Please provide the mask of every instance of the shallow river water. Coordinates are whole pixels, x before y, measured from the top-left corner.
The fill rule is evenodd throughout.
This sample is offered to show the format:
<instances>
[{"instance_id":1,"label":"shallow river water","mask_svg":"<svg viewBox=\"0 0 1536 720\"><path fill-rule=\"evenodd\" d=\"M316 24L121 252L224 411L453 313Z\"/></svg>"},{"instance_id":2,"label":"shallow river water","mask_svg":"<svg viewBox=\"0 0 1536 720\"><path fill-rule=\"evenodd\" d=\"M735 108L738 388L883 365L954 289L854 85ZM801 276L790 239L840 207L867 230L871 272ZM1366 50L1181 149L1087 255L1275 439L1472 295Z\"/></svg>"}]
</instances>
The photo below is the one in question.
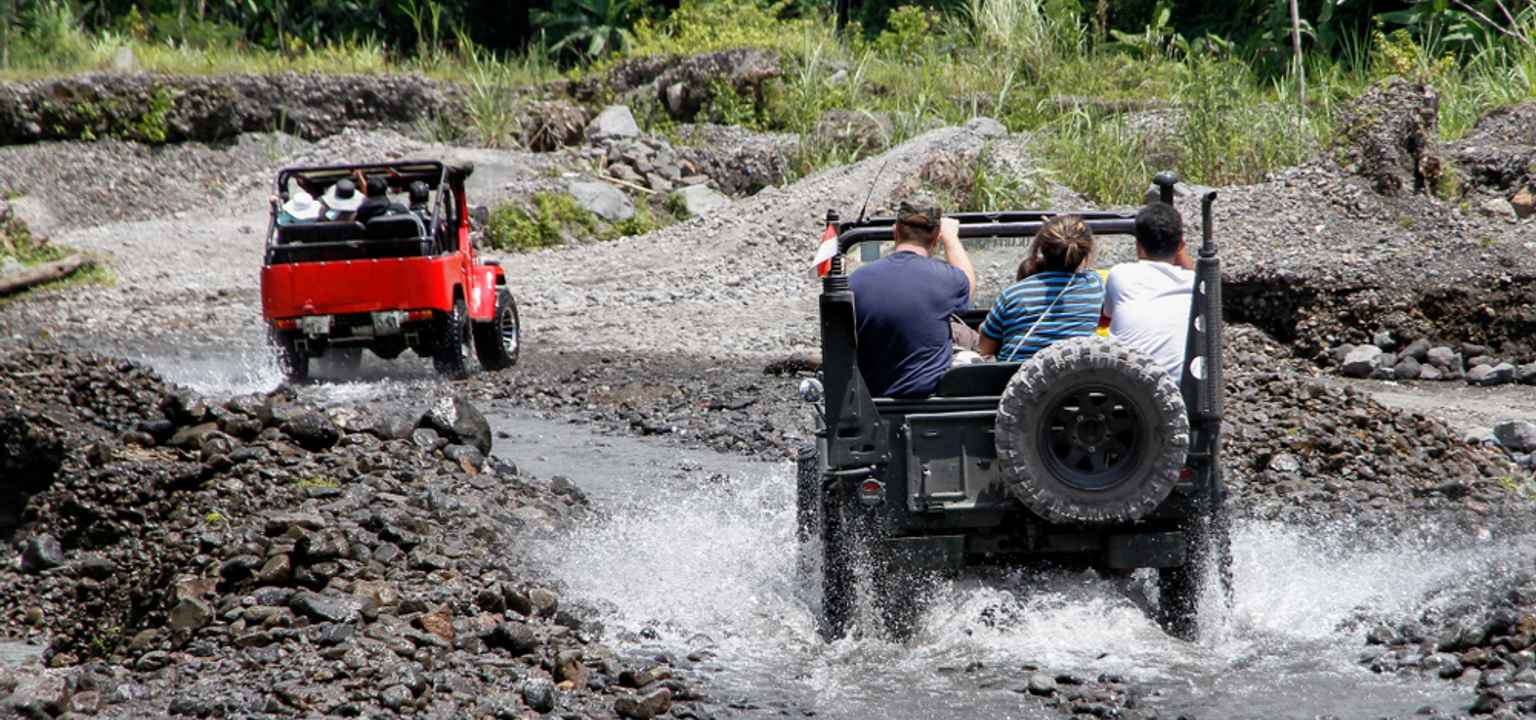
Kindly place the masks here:
<instances>
[{"instance_id":1,"label":"shallow river water","mask_svg":"<svg viewBox=\"0 0 1536 720\"><path fill-rule=\"evenodd\" d=\"M747 714L812 714L834 718L1027 718L1053 715L1022 691L1031 666L1093 678L1105 673L1120 674L1143 693L1138 705L1169 717L1281 718L1410 716L1426 706L1450 713L1470 706L1472 688L1423 677L1378 676L1358 663L1369 619L1403 620L1474 591L1507 576L1536 555L1536 540L1482 540L1459 546L1399 541L1363 543L1344 528L1331 532L1254 522L1238 524L1234 538L1234 602L1192 643L1171 639L1145 616L1147 582L1120 584L1084 572L971 574L938 589L915 637L904 644L866 636L824 644L814 634L815 591L801 570L793 531L793 467L634 438L596 434L582 426L521 414L492 414L497 454L539 477L567 476L588 493L604 518L534 552L571 599L598 607L611 640L628 652L682 656L704 649L711 655L697 664L707 694ZM191 362L153 362L170 378L217 396L265 389L276 384L276 369L258 361L242 367ZM304 391L311 400L339 402L398 397L431 377L425 368L394 380L319 384ZM1414 538L1442 536L1429 527Z\"/></svg>"},{"instance_id":2,"label":"shallow river water","mask_svg":"<svg viewBox=\"0 0 1536 720\"><path fill-rule=\"evenodd\" d=\"M545 477L563 473L585 489L609 517L562 540L543 555L570 595L601 604L608 627L641 647L682 655L707 646L716 656L702 664L716 698L758 705L765 712L792 708L825 717L998 718L1045 716L1036 700L1019 692L1028 680L1027 664L1088 677L1115 672L1147 691L1140 704L1172 716L1183 711L1203 717L1283 718L1408 716L1427 706L1453 712L1474 700L1472 689L1433 679L1376 675L1356 662L1365 649L1359 617L1405 618L1456 595L1437 592L1473 577L1498 578L1519 558L1531 558L1531 544L1488 543L1450 550L1396 546L1389 550L1361 550L1343 533L1321 533L1265 523L1241 523L1234 536L1235 601L1194 644L1171 639L1148 619L1135 600L1143 591L1076 571L969 576L940 589L915 638L903 645L869 637L824 644L814 635L813 590L799 569L793 525L793 467L787 463L758 463L705 451L681 450L631 438L596 436L579 427L513 415L494 422L513 437L499 440L496 452Z\"/></svg>"}]
</instances>

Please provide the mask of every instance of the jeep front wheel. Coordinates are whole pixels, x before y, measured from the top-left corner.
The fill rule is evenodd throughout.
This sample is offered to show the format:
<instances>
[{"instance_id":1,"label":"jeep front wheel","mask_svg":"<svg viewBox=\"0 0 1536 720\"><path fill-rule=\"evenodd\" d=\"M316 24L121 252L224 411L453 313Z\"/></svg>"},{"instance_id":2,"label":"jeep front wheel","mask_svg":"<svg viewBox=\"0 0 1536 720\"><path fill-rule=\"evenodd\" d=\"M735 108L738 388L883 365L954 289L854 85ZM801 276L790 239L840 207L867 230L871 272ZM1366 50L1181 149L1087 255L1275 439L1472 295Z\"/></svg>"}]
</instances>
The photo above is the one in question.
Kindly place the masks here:
<instances>
[{"instance_id":1,"label":"jeep front wheel","mask_svg":"<svg viewBox=\"0 0 1536 720\"><path fill-rule=\"evenodd\" d=\"M438 315L436 322L433 358L436 371L443 376L453 379L460 379L467 377L471 330L466 305L462 298L456 298L450 313Z\"/></svg>"},{"instance_id":2,"label":"jeep front wheel","mask_svg":"<svg viewBox=\"0 0 1536 720\"><path fill-rule=\"evenodd\" d=\"M1056 342L1023 364L1011 379L999 403L996 442L1002 472L1011 492L1032 511L1052 522L1123 522L1140 520L1167 499L1185 463L1189 439L1188 420L1179 390L1165 370L1150 357L1107 338L1085 337Z\"/></svg>"},{"instance_id":3,"label":"jeep front wheel","mask_svg":"<svg viewBox=\"0 0 1536 720\"><path fill-rule=\"evenodd\" d=\"M474 343L476 353L483 367L488 370L500 370L516 365L521 345L520 324L515 300L510 292L504 288L497 292L495 316L491 321L474 323Z\"/></svg>"}]
</instances>

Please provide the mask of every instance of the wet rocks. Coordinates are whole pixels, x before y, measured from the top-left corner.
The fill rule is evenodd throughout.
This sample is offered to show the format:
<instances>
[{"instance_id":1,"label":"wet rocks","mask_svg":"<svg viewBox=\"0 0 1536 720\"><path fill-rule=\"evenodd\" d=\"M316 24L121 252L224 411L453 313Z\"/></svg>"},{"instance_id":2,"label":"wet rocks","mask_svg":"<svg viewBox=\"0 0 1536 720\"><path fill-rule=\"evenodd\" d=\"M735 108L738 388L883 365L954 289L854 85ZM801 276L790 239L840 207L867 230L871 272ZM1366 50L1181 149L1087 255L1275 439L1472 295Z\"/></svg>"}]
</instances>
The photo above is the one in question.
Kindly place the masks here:
<instances>
[{"instance_id":1,"label":"wet rocks","mask_svg":"<svg viewBox=\"0 0 1536 720\"><path fill-rule=\"evenodd\" d=\"M547 678L530 678L522 683L520 691L525 703L534 711L542 713L552 712L556 705L556 689L553 683Z\"/></svg>"},{"instance_id":2,"label":"wet rocks","mask_svg":"<svg viewBox=\"0 0 1536 720\"><path fill-rule=\"evenodd\" d=\"M174 631L185 633L195 631L209 624L214 614L213 608L206 602L198 598L186 598L177 603L170 611L168 618L168 626Z\"/></svg>"},{"instance_id":3,"label":"wet rocks","mask_svg":"<svg viewBox=\"0 0 1536 720\"><path fill-rule=\"evenodd\" d=\"M480 411L465 398L458 396L450 396L437 399L418 421L418 427L432 429L452 442L472 446L483 455L489 455L492 449L492 433L488 422Z\"/></svg>"},{"instance_id":4,"label":"wet rocks","mask_svg":"<svg viewBox=\"0 0 1536 720\"><path fill-rule=\"evenodd\" d=\"M639 720L649 720L667 712L672 706L672 691L666 688L660 688L641 694L620 696L614 703L613 709L619 716Z\"/></svg>"},{"instance_id":5,"label":"wet rocks","mask_svg":"<svg viewBox=\"0 0 1536 720\"><path fill-rule=\"evenodd\" d=\"M340 436L335 424L324 414L316 411L308 411L297 414L283 423L282 431L306 450L315 451L328 449L336 444Z\"/></svg>"},{"instance_id":6,"label":"wet rocks","mask_svg":"<svg viewBox=\"0 0 1536 720\"><path fill-rule=\"evenodd\" d=\"M1058 689L1058 684L1054 677L1048 674L1036 672L1030 675L1027 686L1027 690L1030 694L1040 696L1049 696L1055 694Z\"/></svg>"},{"instance_id":7,"label":"wet rocks","mask_svg":"<svg viewBox=\"0 0 1536 720\"><path fill-rule=\"evenodd\" d=\"M486 634L485 639L487 646L506 650L514 655L523 655L537 650L541 645L527 624L516 622L504 622L496 625Z\"/></svg>"}]
</instances>

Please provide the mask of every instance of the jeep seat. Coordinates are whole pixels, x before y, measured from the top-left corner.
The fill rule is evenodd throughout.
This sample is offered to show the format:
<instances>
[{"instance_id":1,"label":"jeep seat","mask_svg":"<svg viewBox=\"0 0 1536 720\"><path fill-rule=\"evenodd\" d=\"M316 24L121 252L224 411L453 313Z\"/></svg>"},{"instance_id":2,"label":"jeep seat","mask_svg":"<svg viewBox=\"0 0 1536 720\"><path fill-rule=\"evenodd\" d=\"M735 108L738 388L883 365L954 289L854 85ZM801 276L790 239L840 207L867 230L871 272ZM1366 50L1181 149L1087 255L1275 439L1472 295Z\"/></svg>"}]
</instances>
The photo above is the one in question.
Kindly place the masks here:
<instances>
[{"instance_id":1,"label":"jeep seat","mask_svg":"<svg viewBox=\"0 0 1536 720\"><path fill-rule=\"evenodd\" d=\"M414 239L422 236L422 225L413 215L397 215L376 216L367 222L365 237L370 240L381 239Z\"/></svg>"},{"instance_id":2,"label":"jeep seat","mask_svg":"<svg viewBox=\"0 0 1536 720\"><path fill-rule=\"evenodd\" d=\"M990 397L1001 396L1009 381L1020 366L1020 362L988 362L955 366L946 371L940 380L935 393L935 397Z\"/></svg>"},{"instance_id":3,"label":"jeep seat","mask_svg":"<svg viewBox=\"0 0 1536 720\"><path fill-rule=\"evenodd\" d=\"M278 228L278 245L340 242L364 237L365 228L363 224L353 221L347 222L320 222L285 225Z\"/></svg>"}]
</instances>

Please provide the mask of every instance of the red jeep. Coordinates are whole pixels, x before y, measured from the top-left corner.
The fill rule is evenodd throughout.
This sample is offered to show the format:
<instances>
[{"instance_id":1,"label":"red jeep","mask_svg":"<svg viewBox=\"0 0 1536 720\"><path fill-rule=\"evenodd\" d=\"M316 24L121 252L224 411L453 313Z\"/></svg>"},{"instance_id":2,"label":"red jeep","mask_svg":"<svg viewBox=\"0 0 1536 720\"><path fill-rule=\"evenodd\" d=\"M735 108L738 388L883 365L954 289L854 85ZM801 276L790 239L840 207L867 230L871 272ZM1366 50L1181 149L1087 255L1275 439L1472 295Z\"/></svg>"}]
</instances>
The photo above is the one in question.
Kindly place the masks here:
<instances>
[{"instance_id":1,"label":"red jeep","mask_svg":"<svg viewBox=\"0 0 1536 720\"><path fill-rule=\"evenodd\" d=\"M456 379L466 376L472 344L482 366L493 371L514 365L520 344L518 312L498 261L480 258L471 241L465 183L474 166L448 166L438 161L404 161L395 163L286 168L278 174L261 278L262 312L285 373L293 381L307 378L310 358L323 357L345 369L355 369L365 348L384 359L392 359L408 348L423 357L432 357L437 372ZM371 180L376 190L388 189L373 202L392 202L391 208L328 216L324 206L326 193L349 190L347 179L360 196ZM320 201L320 210L290 214L288 201L306 202L297 189ZM416 182L417 201L408 207L400 200Z\"/></svg>"}]
</instances>

